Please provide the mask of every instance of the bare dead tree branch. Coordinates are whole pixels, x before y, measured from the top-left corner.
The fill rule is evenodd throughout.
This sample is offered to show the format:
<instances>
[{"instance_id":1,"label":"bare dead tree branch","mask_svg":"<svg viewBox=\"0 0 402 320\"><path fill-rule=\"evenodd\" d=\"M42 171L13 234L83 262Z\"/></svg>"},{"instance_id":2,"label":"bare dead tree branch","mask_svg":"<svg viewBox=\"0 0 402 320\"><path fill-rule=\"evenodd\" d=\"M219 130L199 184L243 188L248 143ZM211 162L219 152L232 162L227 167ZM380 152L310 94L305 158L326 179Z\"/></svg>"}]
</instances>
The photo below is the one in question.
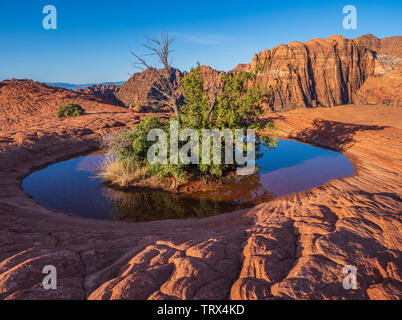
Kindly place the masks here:
<instances>
[{"instance_id":1,"label":"bare dead tree branch","mask_svg":"<svg viewBox=\"0 0 402 320\"><path fill-rule=\"evenodd\" d=\"M170 37L167 33L162 32L160 38L155 37L147 38L147 42L143 45L148 50L148 54L141 56L134 52L132 52L137 61L133 65L137 68L143 71L145 70L149 70L153 76L154 82L150 88L153 89L161 96L163 97L163 101L174 112L176 116L179 116L179 106L178 104L180 96L176 90L177 82L172 80L172 73L173 69L171 66L172 61L169 57L173 51L171 48L175 39ZM161 68L153 67L144 57L153 55L158 57L158 62L161 66ZM148 103L158 104L161 105L162 101L153 98L149 98Z\"/></svg>"},{"instance_id":2,"label":"bare dead tree branch","mask_svg":"<svg viewBox=\"0 0 402 320\"><path fill-rule=\"evenodd\" d=\"M224 89L224 85L222 82L221 87L222 88L219 88L218 83L219 78L219 74L218 74L215 79L212 88L212 95L211 99L210 106L207 113L208 119L208 120L211 124L213 121L213 112L218 102L218 97L221 93L225 91Z\"/></svg>"},{"instance_id":3,"label":"bare dead tree branch","mask_svg":"<svg viewBox=\"0 0 402 320\"><path fill-rule=\"evenodd\" d=\"M217 99L218 94L217 85L218 76L217 76L214 81L213 87L212 90L212 99L210 105L210 107L207 114L208 118L208 121L211 123L213 120L213 111L216 105L218 100Z\"/></svg>"}]
</instances>

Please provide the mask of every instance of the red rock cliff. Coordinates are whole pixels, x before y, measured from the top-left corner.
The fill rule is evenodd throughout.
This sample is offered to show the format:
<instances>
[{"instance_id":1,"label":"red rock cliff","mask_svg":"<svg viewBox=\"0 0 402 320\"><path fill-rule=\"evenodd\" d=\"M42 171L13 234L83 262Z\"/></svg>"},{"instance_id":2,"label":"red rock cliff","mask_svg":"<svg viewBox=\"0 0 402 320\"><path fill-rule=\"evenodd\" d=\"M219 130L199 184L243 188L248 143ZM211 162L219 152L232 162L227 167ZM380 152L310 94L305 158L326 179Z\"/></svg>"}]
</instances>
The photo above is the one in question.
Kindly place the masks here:
<instances>
[{"instance_id":1,"label":"red rock cliff","mask_svg":"<svg viewBox=\"0 0 402 320\"><path fill-rule=\"evenodd\" d=\"M395 37L379 39L371 35L366 35L356 39L347 39L337 34L326 39L317 38L304 43L292 42L286 45L280 45L270 50L265 50L255 55L250 64L237 66L233 71L244 70L254 70L259 69L257 80L271 88L274 94L270 107L275 110L288 109L298 107L313 107L321 105L331 106L353 102L357 92L369 77L378 76L384 70L384 74L397 68L402 41L402 37Z\"/></svg>"},{"instance_id":2,"label":"red rock cliff","mask_svg":"<svg viewBox=\"0 0 402 320\"><path fill-rule=\"evenodd\" d=\"M362 104L390 104L399 105L402 91L401 83L402 37L398 36L381 39L369 34L355 39L347 39L337 34L326 39L317 38L304 43L298 42L292 42L288 44L282 44L270 50L265 50L255 55L249 64L240 64L230 72L258 70L257 81L265 85L272 90L273 96L269 104L270 109L277 111L302 107L332 106L354 102ZM146 106L148 97L154 94L151 89L154 80L150 71L146 71L132 75L130 79L114 91L106 91L108 103L114 99L110 94L127 106ZM216 79L221 73L207 66L201 66L201 72L206 90L210 91ZM172 69L172 81L176 82L179 90L180 80L185 74L176 69Z\"/></svg>"}]
</instances>

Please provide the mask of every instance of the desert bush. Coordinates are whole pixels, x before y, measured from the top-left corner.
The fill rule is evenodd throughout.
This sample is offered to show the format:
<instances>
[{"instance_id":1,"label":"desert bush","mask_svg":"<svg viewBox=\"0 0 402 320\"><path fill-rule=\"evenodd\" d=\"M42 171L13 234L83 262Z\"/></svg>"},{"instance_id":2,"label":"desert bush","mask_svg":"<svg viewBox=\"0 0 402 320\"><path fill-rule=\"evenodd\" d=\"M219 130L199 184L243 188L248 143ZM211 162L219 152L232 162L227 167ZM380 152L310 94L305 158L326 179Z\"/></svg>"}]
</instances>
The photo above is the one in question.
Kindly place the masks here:
<instances>
[{"instance_id":1,"label":"desert bush","mask_svg":"<svg viewBox=\"0 0 402 320\"><path fill-rule=\"evenodd\" d=\"M84 115L85 111L79 104L72 103L68 103L68 104L60 106L58 109L56 114L58 118L65 117L72 117Z\"/></svg>"},{"instance_id":2,"label":"desert bush","mask_svg":"<svg viewBox=\"0 0 402 320\"><path fill-rule=\"evenodd\" d=\"M145 117L145 118L131 129L120 135L116 140L110 151L116 156L116 161L127 162L131 164L132 171L136 171L143 168L147 171L149 175L155 176L161 178L172 176L179 180L183 181L185 178L186 172L183 165L179 164L166 164L168 165L158 164L152 165L147 162L147 153L149 148L156 142L148 141L147 138L149 131L153 129L161 129L168 133L169 131L169 121L164 122L157 118L151 116ZM168 160L170 156L168 152Z\"/></svg>"},{"instance_id":3,"label":"desert bush","mask_svg":"<svg viewBox=\"0 0 402 320\"><path fill-rule=\"evenodd\" d=\"M149 149L156 142L146 140L151 129L161 129L166 133L168 147L170 143L170 137L169 133L171 122L175 120L178 124L178 134L187 129L196 129L201 142L201 129L218 130L230 129L234 135L235 129L254 129L258 132L263 129L269 129L271 136L257 136L256 147L256 158L261 157L263 149L275 147L278 141L272 133L277 128L271 123L266 123L260 120L263 111L261 106L265 97L269 96L268 92L257 84L250 86L250 82L255 80L255 73L249 72L242 72L234 75L230 74L222 74L222 90L215 96L215 101L211 103L211 98L205 90L199 65L182 79L181 88L184 99L178 109L178 113L169 120L164 120L151 116L146 117L131 129L120 135L112 145L111 152L116 158L116 166L130 163L126 173L120 172L116 176L124 176L125 180L139 170L144 174L159 178L173 177L180 181L186 181L190 176L205 180L212 179L219 179L236 169L237 164L225 164L225 140L221 140L221 164L212 163L208 164L184 164L180 162L176 164L170 162L171 157L169 148L167 148L167 163L150 164L147 159L147 153ZM179 151L185 144L189 141L179 141ZM115 168L112 164L105 168L110 171ZM243 143L246 148L247 137L245 134ZM104 172L103 177L107 179L109 172ZM201 155L201 144L200 142L198 155ZM211 160L213 157L213 148L211 148Z\"/></svg>"}]
</instances>

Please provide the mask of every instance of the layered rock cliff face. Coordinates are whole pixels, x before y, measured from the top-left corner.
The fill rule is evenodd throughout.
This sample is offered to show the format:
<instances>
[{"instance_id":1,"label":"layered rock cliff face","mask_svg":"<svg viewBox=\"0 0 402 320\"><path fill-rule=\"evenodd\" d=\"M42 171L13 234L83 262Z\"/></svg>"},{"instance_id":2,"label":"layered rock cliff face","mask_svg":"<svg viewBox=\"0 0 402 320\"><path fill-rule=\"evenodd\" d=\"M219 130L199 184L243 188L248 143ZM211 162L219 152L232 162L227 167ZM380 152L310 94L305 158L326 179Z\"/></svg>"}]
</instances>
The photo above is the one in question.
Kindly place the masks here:
<instances>
[{"instance_id":1,"label":"layered rock cliff face","mask_svg":"<svg viewBox=\"0 0 402 320\"><path fill-rule=\"evenodd\" d=\"M400 67L393 71L380 76L374 76L370 77L356 93L354 96L353 101L358 104L386 105L401 106L402 98L402 68Z\"/></svg>"},{"instance_id":2,"label":"layered rock cliff face","mask_svg":"<svg viewBox=\"0 0 402 320\"><path fill-rule=\"evenodd\" d=\"M380 104L400 106L402 99L402 37L391 37L383 39L378 39L371 35L367 35L356 39L359 46L364 47L376 52L374 73L369 77L353 97L353 102L360 104Z\"/></svg>"},{"instance_id":3,"label":"layered rock cliff face","mask_svg":"<svg viewBox=\"0 0 402 320\"><path fill-rule=\"evenodd\" d=\"M354 102L354 98L358 91L369 77L384 75L398 67L402 37L394 37L381 40L371 35L366 35L356 39L347 39L341 36L332 36L326 39L317 38L304 43L292 42L286 45L280 45L270 50L265 50L255 55L250 64L237 66L233 71L246 70L258 70L257 81L266 85L273 90L273 98L270 105L273 110L287 109L301 107L332 106Z\"/></svg>"},{"instance_id":4,"label":"layered rock cliff face","mask_svg":"<svg viewBox=\"0 0 402 320\"><path fill-rule=\"evenodd\" d=\"M354 39L347 39L338 35L332 36L326 39L317 38L304 43L298 42L292 42L286 45L282 44L270 50L266 50L254 55L251 63L239 65L229 72L233 73L243 71L257 71L257 81L271 89L272 97L268 106L272 111L279 111L303 107L333 106L347 103L399 105L401 98L402 36L379 39L370 34ZM120 103L128 106L139 107L146 106L148 97L157 94L151 89L154 81L151 71L147 70L143 72L134 74L129 80L119 87L109 88L86 88L83 92L91 92L101 98L105 98L105 102ZM206 66L201 66L201 73L204 80L204 88L210 93L215 81L223 73ZM172 81L176 82L178 91L180 86L180 79L188 73L172 69Z\"/></svg>"}]
</instances>

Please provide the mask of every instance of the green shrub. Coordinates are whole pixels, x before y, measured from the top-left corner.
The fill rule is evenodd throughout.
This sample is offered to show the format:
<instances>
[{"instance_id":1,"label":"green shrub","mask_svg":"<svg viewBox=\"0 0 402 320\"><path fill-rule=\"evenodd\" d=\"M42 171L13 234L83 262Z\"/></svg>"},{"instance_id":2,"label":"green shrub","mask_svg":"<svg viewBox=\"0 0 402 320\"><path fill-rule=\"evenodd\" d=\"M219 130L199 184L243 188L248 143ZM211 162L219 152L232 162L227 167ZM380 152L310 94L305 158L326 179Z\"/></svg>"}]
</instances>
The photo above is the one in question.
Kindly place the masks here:
<instances>
[{"instance_id":1,"label":"green shrub","mask_svg":"<svg viewBox=\"0 0 402 320\"><path fill-rule=\"evenodd\" d=\"M169 122L163 122L159 119L151 116L147 116L131 129L120 135L113 146L111 152L117 156L117 161L130 162L134 171L145 167L148 173L159 178L162 178L172 176L179 180L183 181L186 174L183 164L160 164L150 165L147 160L147 155L148 149L156 142L148 141L147 138L149 131L153 129L163 129L168 135L169 129ZM170 153L168 157L169 160Z\"/></svg>"},{"instance_id":2,"label":"green shrub","mask_svg":"<svg viewBox=\"0 0 402 320\"><path fill-rule=\"evenodd\" d=\"M229 129L234 133L236 129L243 129L268 130L271 134L275 133L276 127L270 122L266 123L261 119L263 111L261 106L263 101L271 94L264 88L260 87L258 83L251 87L250 83L255 80L255 74L250 72L239 73L234 75L228 74L222 74L222 89L217 96L216 102L211 109L211 99L205 90L200 68L199 66L181 80L184 102L179 107L179 115L164 121L154 117L146 117L131 129L119 136L112 147L111 152L116 156L116 160L131 164L133 171L144 168L149 175L159 178L172 177L184 182L188 176L205 179L220 179L236 169L237 164L224 164L225 149L223 140L221 147L222 164L193 164L185 165L180 162L176 164L170 162L171 155L168 147L167 154L167 164L150 164L147 159L147 153L149 149L155 142L147 141L147 136L151 129L160 129L167 133L167 145L170 145L169 128L172 121L177 121L179 135L183 130L191 128L197 131L200 139L202 129L219 130ZM261 158L264 148L275 148L277 141L275 134L270 137L263 135L257 136L256 147L256 159ZM189 141L179 141L179 149ZM211 147L211 160L213 157L213 151ZM246 148L246 136L244 142Z\"/></svg>"},{"instance_id":3,"label":"green shrub","mask_svg":"<svg viewBox=\"0 0 402 320\"><path fill-rule=\"evenodd\" d=\"M72 117L84 115L85 111L79 104L72 103L68 103L68 104L60 106L58 109L56 114L58 118L65 117Z\"/></svg>"}]
</instances>

